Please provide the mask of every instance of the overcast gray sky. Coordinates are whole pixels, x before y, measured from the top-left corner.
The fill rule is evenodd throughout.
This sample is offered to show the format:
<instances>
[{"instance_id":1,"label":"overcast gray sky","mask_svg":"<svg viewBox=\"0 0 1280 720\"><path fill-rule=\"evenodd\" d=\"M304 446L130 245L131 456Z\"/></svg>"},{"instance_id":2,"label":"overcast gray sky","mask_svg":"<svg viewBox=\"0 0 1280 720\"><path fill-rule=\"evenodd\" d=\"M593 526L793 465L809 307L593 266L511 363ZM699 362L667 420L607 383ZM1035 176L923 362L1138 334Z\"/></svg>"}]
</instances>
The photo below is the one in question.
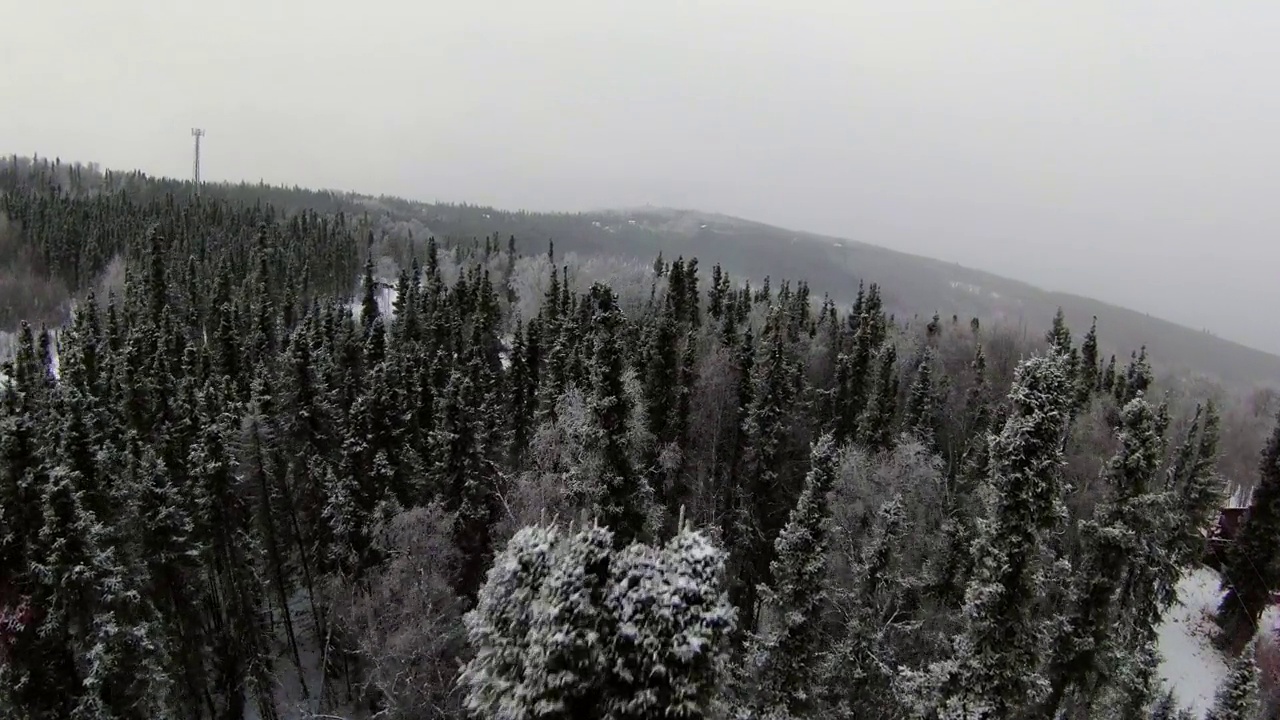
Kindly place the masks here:
<instances>
[{"instance_id":1,"label":"overcast gray sky","mask_svg":"<svg viewBox=\"0 0 1280 720\"><path fill-rule=\"evenodd\" d=\"M247 179L535 209L571 210L649 203L724 212L794 228L836 234L978 267L1057 289L1092 295L1280 353L1280 139L1280 5L1271 0L1076 0L1072 2L945 0L536 0L208 0L0 0L0 151L45 154L185 177L190 171L190 126L206 127L205 177Z\"/></svg>"}]
</instances>

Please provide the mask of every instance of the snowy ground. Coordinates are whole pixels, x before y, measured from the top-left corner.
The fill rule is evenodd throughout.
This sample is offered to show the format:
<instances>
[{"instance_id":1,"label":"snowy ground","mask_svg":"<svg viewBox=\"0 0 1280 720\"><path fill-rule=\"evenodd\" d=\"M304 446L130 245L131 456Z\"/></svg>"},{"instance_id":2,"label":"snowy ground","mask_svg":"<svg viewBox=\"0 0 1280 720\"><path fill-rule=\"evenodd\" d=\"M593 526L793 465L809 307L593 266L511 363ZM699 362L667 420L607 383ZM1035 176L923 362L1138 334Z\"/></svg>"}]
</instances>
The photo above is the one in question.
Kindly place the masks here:
<instances>
[{"instance_id":1,"label":"snowy ground","mask_svg":"<svg viewBox=\"0 0 1280 720\"><path fill-rule=\"evenodd\" d=\"M307 720L311 718L322 718L338 720L354 716L348 707L332 708L336 700L331 696L322 698L322 654L323 643L316 635L305 593L299 590L289 602L303 670L301 674L293 663L281 627L276 627L276 674L275 705L281 720ZM251 697L247 704L246 720L261 720L261 716ZM334 686L341 686L341 681L330 678ZM303 693L303 680L307 689Z\"/></svg>"},{"instance_id":2,"label":"snowy ground","mask_svg":"<svg viewBox=\"0 0 1280 720\"><path fill-rule=\"evenodd\" d=\"M1179 601L1167 613L1159 631L1159 647L1162 657L1160 673L1167 685L1172 688L1180 704L1201 716L1209 709L1219 684L1227 672L1226 660L1212 645L1213 616L1219 600L1219 574L1212 569L1201 567L1187 573L1177 587Z\"/></svg>"}]
</instances>

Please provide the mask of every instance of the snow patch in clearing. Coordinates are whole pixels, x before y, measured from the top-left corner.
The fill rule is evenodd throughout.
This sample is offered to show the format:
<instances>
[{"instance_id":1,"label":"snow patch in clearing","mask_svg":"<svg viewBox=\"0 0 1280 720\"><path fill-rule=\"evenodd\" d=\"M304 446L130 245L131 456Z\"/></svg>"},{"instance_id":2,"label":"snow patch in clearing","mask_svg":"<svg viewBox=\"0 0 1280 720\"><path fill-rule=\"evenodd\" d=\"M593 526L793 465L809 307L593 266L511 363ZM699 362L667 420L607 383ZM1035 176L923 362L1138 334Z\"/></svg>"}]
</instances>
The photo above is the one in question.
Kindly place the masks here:
<instances>
[{"instance_id":1,"label":"snow patch in clearing","mask_svg":"<svg viewBox=\"0 0 1280 720\"><path fill-rule=\"evenodd\" d=\"M378 306L380 317L394 317L394 305L398 296L398 290L394 287L380 286L375 289L375 300ZM348 307L354 319L360 320L362 311L363 294L362 281L356 284L356 299L349 303Z\"/></svg>"},{"instance_id":2,"label":"snow patch in clearing","mask_svg":"<svg viewBox=\"0 0 1280 720\"><path fill-rule=\"evenodd\" d=\"M306 590L298 589L289 600L289 611L294 627L302 670L294 664L281 621L274 624L274 681L273 704L279 720L306 720L312 718L330 718L337 720L354 717L354 709L345 703L345 680L324 674L324 640L317 637ZM245 720L262 720L262 715L253 696L246 695Z\"/></svg>"},{"instance_id":3,"label":"snow patch in clearing","mask_svg":"<svg viewBox=\"0 0 1280 720\"><path fill-rule=\"evenodd\" d=\"M1159 673L1180 704L1201 716L1212 706L1216 691L1228 672L1227 661L1211 642L1215 625L1213 620L1220 598L1220 577L1216 571L1205 567L1198 567L1186 573L1177 586L1177 602L1168 610L1158 631L1158 647L1161 657Z\"/></svg>"}]
</instances>

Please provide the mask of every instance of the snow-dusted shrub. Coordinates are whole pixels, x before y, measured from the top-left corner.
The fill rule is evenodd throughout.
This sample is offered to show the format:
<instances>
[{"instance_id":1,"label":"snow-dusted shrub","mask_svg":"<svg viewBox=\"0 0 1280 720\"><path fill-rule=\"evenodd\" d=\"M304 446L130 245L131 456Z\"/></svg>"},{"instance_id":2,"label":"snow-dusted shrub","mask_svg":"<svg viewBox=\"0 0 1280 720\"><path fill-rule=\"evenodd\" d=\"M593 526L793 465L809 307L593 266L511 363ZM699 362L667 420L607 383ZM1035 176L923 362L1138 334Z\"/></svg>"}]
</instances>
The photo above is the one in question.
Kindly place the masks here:
<instances>
[{"instance_id":1,"label":"snow-dusted shrub","mask_svg":"<svg viewBox=\"0 0 1280 720\"><path fill-rule=\"evenodd\" d=\"M450 576L458 555L451 539L452 519L437 504L399 513L376 530L375 545L390 557L369 573L362 583L339 588L333 601L338 628L354 647L359 667L357 685L363 698L382 707L379 717L396 718L444 717L450 705L457 656L462 651L461 606L451 589Z\"/></svg>"},{"instance_id":2,"label":"snow-dusted shrub","mask_svg":"<svg viewBox=\"0 0 1280 720\"><path fill-rule=\"evenodd\" d=\"M724 590L724 553L700 533L684 529L662 548L636 544L614 551L611 531L594 525L570 535L552 526L522 527L495 560L475 607L465 618L474 657L464 668L460 679L468 709L483 719L506 720L593 717L607 720L644 717L705 718L713 713L724 669L726 645L735 617Z\"/></svg>"},{"instance_id":3,"label":"snow-dusted shrub","mask_svg":"<svg viewBox=\"0 0 1280 720\"><path fill-rule=\"evenodd\" d=\"M1263 704L1264 716L1273 718L1280 710L1280 633L1280 614L1272 610L1264 614L1260 623L1261 627L1257 637L1257 650L1256 661L1259 672L1259 695Z\"/></svg>"}]
</instances>

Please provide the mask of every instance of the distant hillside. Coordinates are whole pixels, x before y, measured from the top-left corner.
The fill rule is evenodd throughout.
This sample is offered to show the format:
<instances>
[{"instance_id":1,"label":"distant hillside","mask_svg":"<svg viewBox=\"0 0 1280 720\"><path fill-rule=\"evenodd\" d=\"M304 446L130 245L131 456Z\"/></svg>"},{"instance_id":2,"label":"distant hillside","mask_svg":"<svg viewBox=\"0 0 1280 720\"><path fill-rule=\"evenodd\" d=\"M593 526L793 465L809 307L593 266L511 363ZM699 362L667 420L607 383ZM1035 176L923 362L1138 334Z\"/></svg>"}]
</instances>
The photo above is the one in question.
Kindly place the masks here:
<instances>
[{"instance_id":1,"label":"distant hillside","mask_svg":"<svg viewBox=\"0 0 1280 720\"><path fill-rule=\"evenodd\" d=\"M404 220L414 219L439 237L517 236L528 253L540 250L553 238L558 252L632 255L648 259L662 252L666 257L697 256L704 268L718 262L729 271L756 279L806 279L816 294L829 293L837 302L851 302L860 280L880 283L888 307L902 317L942 315L1008 323L1036 336L1044 332L1058 307L1062 307L1072 330L1082 334L1098 316L1103 349L1124 356L1144 345L1166 371L1207 376L1229 386L1280 385L1280 357L1132 310L1072 294L1052 292L993 274L856 241L788 230L725 215L651 207L572 214L511 212L473 206L418 203L388 198L359 200L360 206Z\"/></svg>"},{"instance_id":2,"label":"distant hillside","mask_svg":"<svg viewBox=\"0 0 1280 720\"><path fill-rule=\"evenodd\" d=\"M1083 334L1094 316L1098 317L1102 351L1123 357L1145 344L1158 368L1184 376L1201 375L1237 389L1259 385L1280 386L1280 357L1145 314L1076 295L1048 291L993 274L856 241L790 230L715 213L648 207L578 213L537 213L458 204L416 202L398 198L243 183L205 185L204 192L271 204L283 210L308 209L370 219L370 223L403 238L469 239L497 235L504 239L514 234L525 254L544 252L552 239L559 254L634 256L648 261L661 252L668 258L697 256L704 269L718 263L733 274L759 280L805 279L818 297L825 293L843 305L853 300L859 280L880 283L887 307L901 318L941 316L1007 323L1032 335L1041 335L1060 306L1074 332ZM140 173L115 173L105 181L95 168L63 165L64 171L83 191L106 185L131 187L135 192L191 193L189 181L145 179Z\"/></svg>"}]
</instances>

